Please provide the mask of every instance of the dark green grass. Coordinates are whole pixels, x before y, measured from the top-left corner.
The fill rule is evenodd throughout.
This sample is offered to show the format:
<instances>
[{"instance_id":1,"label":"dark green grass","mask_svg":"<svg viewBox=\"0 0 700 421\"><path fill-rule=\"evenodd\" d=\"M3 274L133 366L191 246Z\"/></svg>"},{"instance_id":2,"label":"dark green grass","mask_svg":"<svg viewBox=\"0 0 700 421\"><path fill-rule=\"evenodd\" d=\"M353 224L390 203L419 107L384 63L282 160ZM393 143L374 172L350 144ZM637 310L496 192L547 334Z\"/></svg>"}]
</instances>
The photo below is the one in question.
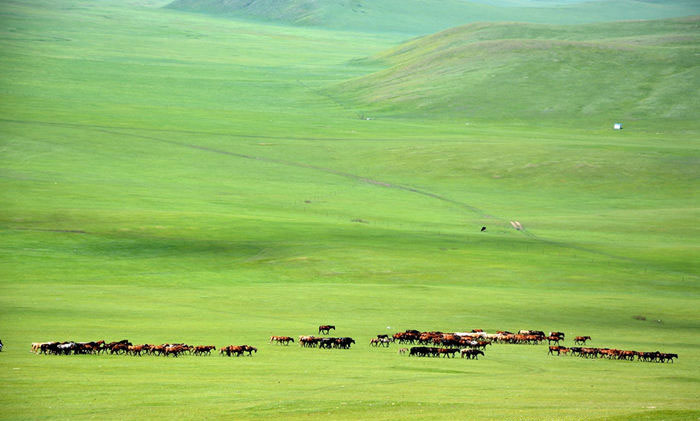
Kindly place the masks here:
<instances>
[{"instance_id":1,"label":"dark green grass","mask_svg":"<svg viewBox=\"0 0 700 421\"><path fill-rule=\"evenodd\" d=\"M6 347L0 358L0 417L11 419L63 418L299 418L392 419L441 418L508 419L693 418L698 416L697 205L697 125L657 122L613 133L609 129L562 125L560 121L455 121L418 118L359 120L362 110L328 97L321 88L377 71L381 66L359 60L400 44L400 37L283 27L142 8L119 2L6 2L2 4L0 162L0 336ZM563 330L569 335L592 335L592 345L679 353L673 365L546 356L546 346L493 346L482 360L414 359L367 346L371 336L411 328L450 331L478 328ZM35 356L28 351L31 341L117 339L151 343L183 341L195 344L252 344L261 350L253 358L187 357ZM324 351L267 345L269 335L313 334L321 322L338 325L337 335L354 336L359 344L349 351ZM512 230L509 220L522 221L526 233Z\"/></svg>"}]
</instances>

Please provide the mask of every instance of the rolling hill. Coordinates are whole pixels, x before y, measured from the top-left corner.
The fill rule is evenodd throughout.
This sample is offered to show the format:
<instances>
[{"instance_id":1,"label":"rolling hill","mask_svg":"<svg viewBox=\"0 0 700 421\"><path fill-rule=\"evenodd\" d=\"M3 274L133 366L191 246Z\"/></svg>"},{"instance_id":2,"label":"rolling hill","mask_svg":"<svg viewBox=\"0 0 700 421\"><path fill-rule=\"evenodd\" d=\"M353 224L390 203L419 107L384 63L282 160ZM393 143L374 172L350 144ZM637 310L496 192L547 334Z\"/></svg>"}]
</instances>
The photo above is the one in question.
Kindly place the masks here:
<instances>
[{"instance_id":1,"label":"rolling hill","mask_svg":"<svg viewBox=\"0 0 700 421\"><path fill-rule=\"evenodd\" d=\"M411 41L372 58L389 66L385 70L337 85L330 94L342 101L381 115L407 115L420 114L435 117L455 117L497 119L659 119L691 120L696 116L700 95L696 89L686 89L700 82L699 17L683 19L565 26L505 23L480 23L463 26Z\"/></svg>"},{"instance_id":2,"label":"rolling hill","mask_svg":"<svg viewBox=\"0 0 700 421\"><path fill-rule=\"evenodd\" d=\"M173 9L223 16L249 18L308 26L318 26L337 29L377 32L388 31L415 34L426 34L468 23L480 21L518 21L536 23L569 24L638 19L655 19L686 16L700 13L700 4L686 0L676 0L661 2L638 0L574 1L555 0L547 1L514 1L508 0L486 1L444 0L384 0L380 1L340 0L175 0L166 7Z\"/></svg>"}]
</instances>

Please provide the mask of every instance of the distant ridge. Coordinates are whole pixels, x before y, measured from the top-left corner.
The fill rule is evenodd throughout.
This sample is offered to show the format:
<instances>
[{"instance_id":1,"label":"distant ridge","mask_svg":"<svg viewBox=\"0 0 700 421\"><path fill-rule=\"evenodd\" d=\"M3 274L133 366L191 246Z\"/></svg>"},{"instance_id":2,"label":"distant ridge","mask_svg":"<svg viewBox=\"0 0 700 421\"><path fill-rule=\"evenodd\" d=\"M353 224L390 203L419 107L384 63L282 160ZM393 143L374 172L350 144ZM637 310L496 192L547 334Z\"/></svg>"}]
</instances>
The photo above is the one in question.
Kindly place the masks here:
<instances>
[{"instance_id":1,"label":"distant ridge","mask_svg":"<svg viewBox=\"0 0 700 421\"><path fill-rule=\"evenodd\" d=\"M700 16L683 19L562 26L513 23L477 23L447 30L406 43L372 59L387 66L385 70L341 84L328 91L328 95L375 115L417 115L441 118L528 119L534 121L546 119L602 119L629 118L694 120L700 107Z\"/></svg>"},{"instance_id":2,"label":"distant ridge","mask_svg":"<svg viewBox=\"0 0 700 421\"><path fill-rule=\"evenodd\" d=\"M313 24L318 23L315 16L323 9L320 2L312 0L176 0L165 7L203 13L224 15L237 14L251 16L266 19L283 21L298 24Z\"/></svg>"},{"instance_id":3,"label":"distant ridge","mask_svg":"<svg viewBox=\"0 0 700 421\"><path fill-rule=\"evenodd\" d=\"M296 25L317 26L335 29L375 32L400 32L414 34L425 34L472 22L485 21L514 21L535 23L570 24L628 20L640 20L679 17L700 14L700 2L689 0L608 0L590 1L568 0L351 0L176 0L165 7L178 10L224 16L262 20Z\"/></svg>"}]
</instances>

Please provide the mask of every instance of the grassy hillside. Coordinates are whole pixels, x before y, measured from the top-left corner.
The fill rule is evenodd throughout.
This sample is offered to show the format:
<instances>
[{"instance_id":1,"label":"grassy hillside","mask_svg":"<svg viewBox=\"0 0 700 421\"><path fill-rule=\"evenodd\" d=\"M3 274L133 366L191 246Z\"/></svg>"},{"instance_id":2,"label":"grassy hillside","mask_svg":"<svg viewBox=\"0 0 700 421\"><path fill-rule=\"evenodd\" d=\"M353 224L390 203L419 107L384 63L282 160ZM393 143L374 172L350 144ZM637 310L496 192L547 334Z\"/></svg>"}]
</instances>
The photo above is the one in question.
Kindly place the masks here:
<instances>
[{"instance_id":1,"label":"grassy hillside","mask_svg":"<svg viewBox=\"0 0 700 421\"><path fill-rule=\"evenodd\" d=\"M0 356L0 418L135 419L455 419L697 419L697 385L700 380L700 325L698 315L698 128L691 123L638 126L614 134L609 128L572 127L569 121L492 121L436 120L407 109L402 118L358 119L361 110L326 94L328 87L381 70L385 64L363 60L405 42L400 36L264 24L154 8L151 1L16 0L0 2L0 337L6 346ZM679 353L674 365L547 356L545 346L492 346L481 360L401 358L396 347L378 350L367 345L373 335L412 328L449 331L473 329L544 329L594 337L592 345ZM261 349L253 358L230 359L215 357L36 356L28 352L31 341L103 339L142 343L251 344ZM352 350L336 352L269 345L269 336L310 334L323 322L358 340ZM515 231L508 221L520 220L526 231ZM586 95L586 86L577 86L572 96ZM687 80L681 84L688 92L698 86Z\"/></svg>"},{"instance_id":2,"label":"grassy hillside","mask_svg":"<svg viewBox=\"0 0 700 421\"><path fill-rule=\"evenodd\" d=\"M509 2L477 2L461 0L391 0L373 1L351 0L255 0L175 0L166 7L175 9L223 16L244 17L309 26L319 26L334 29L356 30L369 32L388 31L416 34L427 34L451 27L479 21L511 21L565 24L640 19L654 19L692 15L700 13L700 5L696 2L681 0L654 2L638 0L615 0L582 2L552 1L543 2L535 1L515 3Z\"/></svg>"},{"instance_id":3,"label":"grassy hillside","mask_svg":"<svg viewBox=\"0 0 700 421\"><path fill-rule=\"evenodd\" d=\"M409 42L374 58L389 68L340 85L330 93L341 101L348 101L376 115L406 115L419 114L435 118L569 120L575 125L606 124L622 120L648 125L657 120L694 120L700 107L700 91L687 87L700 85L700 17L671 20L563 26L505 23L473 24L448 30Z\"/></svg>"}]
</instances>

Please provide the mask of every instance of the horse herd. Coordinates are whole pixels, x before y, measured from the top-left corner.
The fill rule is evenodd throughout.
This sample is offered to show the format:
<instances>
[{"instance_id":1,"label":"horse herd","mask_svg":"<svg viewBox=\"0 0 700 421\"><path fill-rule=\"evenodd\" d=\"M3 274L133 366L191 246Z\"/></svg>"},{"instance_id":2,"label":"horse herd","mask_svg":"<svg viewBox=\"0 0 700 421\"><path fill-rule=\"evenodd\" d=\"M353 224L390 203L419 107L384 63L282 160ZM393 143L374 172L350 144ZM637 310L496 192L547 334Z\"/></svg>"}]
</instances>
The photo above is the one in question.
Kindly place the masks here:
<instances>
[{"instance_id":1,"label":"horse herd","mask_svg":"<svg viewBox=\"0 0 700 421\"><path fill-rule=\"evenodd\" d=\"M411 347L410 350L404 348L400 349L399 353L403 354L408 350L409 352L409 356L428 357L441 357L454 358L458 352L462 358L473 359L478 359L479 355L484 355L483 351L477 349L467 348L463 349L453 348L448 348L428 347L422 346L420 347Z\"/></svg>"},{"instance_id":2,"label":"horse herd","mask_svg":"<svg viewBox=\"0 0 700 421\"><path fill-rule=\"evenodd\" d=\"M543 331L531 330L521 330L517 333L502 331L490 334L480 329L474 329L469 332L446 333L438 331L407 330L390 335L380 334L370 340L370 346L387 348L393 343L423 345L399 349L399 354L404 354L408 352L408 356L454 358L458 353L462 358L478 359L487 346L500 343L511 344L539 344L547 340L549 344L549 354L572 355L588 358L603 358L623 360L634 360L650 362L673 362L679 355L659 352L643 352L604 348L570 347L560 346L559 342L564 341L566 335L562 332L551 332L547 336ZM77 354L90 354L131 355L136 356L149 355L178 357L183 354L196 355L209 355L217 348L213 345L190 345L183 343L168 343L159 345L147 344L134 345L128 340L107 343L101 340L92 342L50 342L32 343L31 351L38 354L64 355ZM333 349L349 349L356 341L350 337L298 336L299 346L306 348ZM219 348L220 356L250 356L258 351L255 347L247 345L230 345ZM270 336L270 343L287 346L295 341L291 336ZM591 336L576 336L573 344L584 345L591 340ZM329 334L330 330L336 330L334 325L322 325L318 327L319 334Z\"/></svg>"},{"instance_id":3,"label":"horse herd","mask_svg":"<svg viewBox=\"0 0 700 421\"><path fill-rule=\"evenodd\" d=\"M108 353L112 355L129 355L136 356L149 355L178 357L182 354L186 354L198 356L211 354L216 347L212 345L199 345L195 346L182 343L154 345L150 344L133 345L130 341L126 340L107 343L103 340L90 342L76 342L72 341L32 343L31 351L38 354L64 355L95 354ZM252 352L257 352L257 348L246 345L238 346L231 345L220 349L220 354L229 356L233 355L240 356L246 351L250 356Z\"/></svg>"},{"instance_id":4,"label":"horse herd","mask_svg":"<svg viewBox=\"0 0 700 421\"><path fill-rule=\"evenodd\" d=\"M439 345L451 347L466 347L464 346L483 348L494 343L525 344L538 344L546 340L557 343L563 340L565 336L563 332L552 332L547 336L543 331L529 330L520 330L517 334L506 331L499 331L493 335L485 332L481 329L474 329L470 332L464 332L446 333L438 331L423 332L416 330L407 330L403 332L397 332L390 338L386 335L378 335L378 339L383 338L403 344ZM580 338L588 338L590 341L590 337L577 337L577 341Z\"/></svg>"},{"instance_id":5,"label":"horse herd","mask_svg":"<svg viewBox=\"0 0 700 421\"><path fill-rule=\"evenodd\" d=\"M351 345L356 343L354 339L350 337L326 337L304 336L303 335L298 337L300 346L309 348L330 349L350 349ZM294 339L288 336L270 336L270 343L275 343L283 345L287 345L291 342L295 342Z\"/></svg>"},{"instance_id":6,"label":"horse herd","mask_svg":"<svg viewBox=\"0 0 700 421\"><path fill-rule=\"evenodd\" d=\"M555 351L557 355L569 355L578 356L584 358L603 358L634 361L636 357L637 361L651 362L673 362L679 355L672 353L663 353L659 351L649 352L642 352L638 351L603 348L568 347L558 346L549 346L548 354L554 355Z\"/></svg>"}]
</instances>

